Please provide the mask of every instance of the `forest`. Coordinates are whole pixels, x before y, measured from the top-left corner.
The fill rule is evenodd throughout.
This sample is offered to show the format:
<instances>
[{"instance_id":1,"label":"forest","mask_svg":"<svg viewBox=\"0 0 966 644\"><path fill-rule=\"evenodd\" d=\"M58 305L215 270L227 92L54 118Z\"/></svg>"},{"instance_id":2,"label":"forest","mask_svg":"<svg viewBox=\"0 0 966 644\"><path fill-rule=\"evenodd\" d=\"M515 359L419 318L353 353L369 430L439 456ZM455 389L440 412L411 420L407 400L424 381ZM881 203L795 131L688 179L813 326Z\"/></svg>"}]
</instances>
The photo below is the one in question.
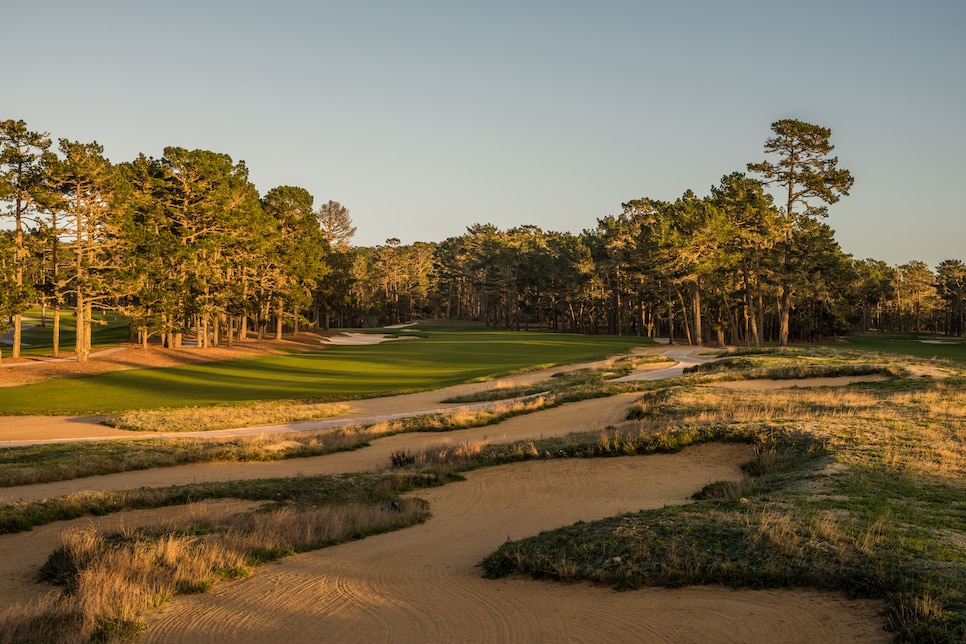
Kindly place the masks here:
<instances>
[{"instance_id":1,"label":"forest","mask_svg":"<svg viewBox=\"0 0 966 644\"><path fill-rule=\"evenodd\" d=\"M679 343L757 346L821 340L858 331L913 331L962 336L966 266L960 259L946 259L934 269L916 259L895 267L873 258L858 260L843 252L824 219L830 206L849 194L854 178L837 164L830 129L788 118L774 122L761 159L726 175L703 197L689 190L672 202L639 196L621 204L621 213L604 217L580 233L548 231L527 224L504 230L481 222L444 241L402 244L395 237L376 247L353 247L354 228L348 208L333 200L319 205L305 188L278 185L261 195L249 179L246 165L218 152L167 147L160 159L142 155L130 161L111 163L100 144L59 139L55 148L49 133L31 130L23 120L0 121L0 332L13 330L9 356L20 357L23 313L34 306L54 325L54 357L60 353L58 324L63 310L75 315L77 360L87 360L97 311L115 310L129 320L132 340L169 347L227 345L248 339L276 338L305 329L376 326L428 318L475 320L497 328L668 337Z\"/></svg>"}]
</instances>

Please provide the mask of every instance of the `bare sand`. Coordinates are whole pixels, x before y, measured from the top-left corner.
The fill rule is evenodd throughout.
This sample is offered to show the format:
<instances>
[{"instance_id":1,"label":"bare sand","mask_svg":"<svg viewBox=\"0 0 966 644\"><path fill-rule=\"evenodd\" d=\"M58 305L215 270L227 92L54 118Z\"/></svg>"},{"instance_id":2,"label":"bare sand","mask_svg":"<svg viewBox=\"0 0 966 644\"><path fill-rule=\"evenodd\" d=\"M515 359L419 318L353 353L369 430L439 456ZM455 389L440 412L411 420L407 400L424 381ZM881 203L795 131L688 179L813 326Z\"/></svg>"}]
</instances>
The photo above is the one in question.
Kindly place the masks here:
<instances>
[{"instance_id":1,"label":"bare sand","mask_svg":"<svg viewBox=\"0 0 966 644\"><path fill-rule=\"evenodd\" d=\"M424 525L290 558L262 568L243 582L220 585L207 595L180 598L149 616L145 642L262 641L415 642L611 642L634 641L718 642L780 642L885 641L877 602L849 601L838 595L808 591L738 591L720 588L654 589L621 593L587 584L568 585L523 579L485 580L477 563L503 542L581 520L591 520L634 510L687 502L689 495L704 483L741 476L736 464L750 455L746 445L705 445L678 454L515 464L469 473L467 481L420 493L433 508L433 517Z\"/></svg>"},{"instance_id":2,"label":"bare sand","mask_svg":"<svg viewBox=\"0 0 966 644\"><path fill-rule=\"evenodd\" d=\"M751 457L747 446L714 444L691 448L679 454L513 464L469 473L466 481L419 493L431 504L433 517L423 525L290 558L260 567L249 579L221 584L205 595L179 597L149 616L145 642L276 641L301 642L464 642L543 641L580 642L663 641L686 642L770 642L887 641L879 602L848 600L840 594L803 590L753 591L718 588L652 589L620 593L587 584L566 585L525 579L483 580L477 563L502 543L567 524L684 502L707 482L741 477L739 464ZM392 451L486 439L495 442L540 438L621 425L635 394L575 403L509 420L494 426L439 434L407 434L376 439L370 447L353 452L270 463L206 464L119 474L58 483L0 489L0 502L45 498L82 490L113 490L190 482L347 472L384 468ZM90 518L0 537L0 603L28 599L49 588L31 581L64 528L89 523ZM448 392L431 392L408 398L374 400L366 413L438 403ZM174 508L157 511L126 512L99 520L132 525L195 509ZM35 420L34 436L57 436L67 429L90 425L87 419ZM547 376L538 373L516 376L510 384ZM212 506L211 512L231 512L230 506Z\"/></svg>"}]
</instances>

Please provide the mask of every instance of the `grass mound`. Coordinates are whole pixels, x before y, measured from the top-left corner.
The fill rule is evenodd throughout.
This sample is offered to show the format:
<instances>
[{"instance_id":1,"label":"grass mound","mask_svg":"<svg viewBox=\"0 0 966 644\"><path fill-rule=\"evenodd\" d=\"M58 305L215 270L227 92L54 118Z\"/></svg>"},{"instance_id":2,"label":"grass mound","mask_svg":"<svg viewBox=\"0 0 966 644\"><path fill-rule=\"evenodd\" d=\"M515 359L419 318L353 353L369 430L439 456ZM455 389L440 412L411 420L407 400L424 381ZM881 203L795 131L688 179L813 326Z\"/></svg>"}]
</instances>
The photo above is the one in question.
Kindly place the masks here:
<instances>
[{"instance_id":1,"label":"grass mound","mask_svg":"<svg viewBox=\"0 0 966 644\"><path fill-rule=\"evenodd\" d=\"M337 416L351 409L346 404L291 401L270 401L247 405L215 406L170 409L130 411L107 419L106 424L119 429L152 432L192 432L275 424L304 420L312 420Z\"/></svg>"}]
</instances>

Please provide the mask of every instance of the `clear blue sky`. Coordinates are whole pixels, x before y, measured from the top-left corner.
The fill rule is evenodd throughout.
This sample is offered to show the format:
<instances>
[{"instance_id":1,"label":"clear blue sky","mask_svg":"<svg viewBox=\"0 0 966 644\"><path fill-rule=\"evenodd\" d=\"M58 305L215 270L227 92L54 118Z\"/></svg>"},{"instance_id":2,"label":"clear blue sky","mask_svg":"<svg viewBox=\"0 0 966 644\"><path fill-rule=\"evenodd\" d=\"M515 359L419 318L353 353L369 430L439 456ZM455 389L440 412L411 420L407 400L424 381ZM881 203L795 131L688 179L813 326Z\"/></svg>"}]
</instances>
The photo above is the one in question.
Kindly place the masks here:
<instances>
[{"instance_id":1,"label":"clear blue sky","mask_svg":"<svg viewBox=\"0 0 966 644\"><path fill-rule=\"evenodd\" d=\"M638 196L672 200L689 188L703 196L722 176L764 158L762 147L773 121L792 117L831 128L839 163L856 177L852 194L832 207L828 220L845 252L898 264L917 258L933 266L944 259L966 259L966 66L966 1L954 0L677 1L307 1L97 1L3 0L0 12L4 26L0 118L21 119L56 138L100 142L113 162L160 155L166 145L208 149L245 161L261 194L277 185L301 185L321 203L333 198L348 207L357 227L356 245L437 240L461 234L473 223L492 223L502 228L531 223L547 230L582 231Z\"/></svg>"}]
</instances>

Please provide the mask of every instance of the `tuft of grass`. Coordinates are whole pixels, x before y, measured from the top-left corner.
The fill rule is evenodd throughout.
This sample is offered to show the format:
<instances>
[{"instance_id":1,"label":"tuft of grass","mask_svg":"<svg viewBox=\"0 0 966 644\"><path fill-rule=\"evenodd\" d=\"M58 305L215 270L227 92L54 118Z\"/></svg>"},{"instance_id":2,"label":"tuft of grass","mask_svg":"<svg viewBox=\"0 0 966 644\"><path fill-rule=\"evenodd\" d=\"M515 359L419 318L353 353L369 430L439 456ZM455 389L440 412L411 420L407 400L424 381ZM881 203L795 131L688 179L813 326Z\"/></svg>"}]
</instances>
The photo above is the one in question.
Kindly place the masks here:
<instances>
[{"instance_id":1,"label":"tuft of grass","mask_svg":"<svg viewBox=\"0 0 966 644\"><path fill-rule=\"evenodd\" d=\"M263 461L316 456L355 449L368 445L369 436L359 427L332 430L284 433L226 439L170 438L101 441L76 444L54 444L0 449L0 487L6 487L58 481L112 473L208 462L240 462Z\"/></svg>"},{"instance_id":2,"label":"tuft of grass","mask_svg":"<svg viewBox=\"0 0 966 644\"><path fill-rule=\"evenodd\" d=\"M130 411L107 419L106 424L120 429L150 432L192 432L275 424L304 420L311 420L331 417L346 413L350 408L346 404L287 401L270 401L246 405L195 407L186 408Z\"/></svg>"},{"instance_id":3,"label":"tuft of grass","mask_svg":"<svg viewBox=\"0 0 966 644\"><path fill-rule=\"evenodd\" d=\"M659 356L622 356L606 361L604 365L598 368L587 368L564 371L554 374L549 382L516 386L503 384L499 381L495 382L493 388L485 391L453 397L443 402L456 403L466 403L505 400L543 394L553 398L566 393L568 401L573 399L575 389L594 387L602 391L607 380L629 374L635 367L645 364L655 364L671 362L670 358Z\"/></svg>"},{"instance_id":4,"label":"tuft of grass","mask_svg":"<svg viewBox=\"0 0 966 644\"><path fill-rule=\"evenodd\" d=\"M727 374L727 380L752 380L756 379L779 380L877 375L895 378L906 376L905 370L893 365L873 364L860 364L816 363L814 356L791 363L774 365L770 364L763 364L763 360L740 356L720 359L686 368L684 372L688 374Z\"/></svg>"},{"instance_id":5,"label":"tuft of grass","mask_svg":"<svg viewBox=\"0 0 966 644\"><path fill-rule=\"evenodd\" d=\"M276 484L296 487L305 493L300 503L280 502L265 511L245 512L216 521L170 523L118 533L101 532L91 527L64 531L61 546L40 570L41 579L64 587L60 597L52 594L42 602L10 606L0 612L0 641L109 641L133 639L144 630L143 615L176 595L208 592L216 583L247 577L255 566L293 554L406 527L426 520L429 509L423 500L398 499L398 493L421 481L416 477L384 479L373 477L355 477L355 501L345 502L343 481L336 477ZM385 496L391 494L394 512L382 510ZM320 497L337 495L335 503L322 504ZM331 488L328 495L319 495L319 487ZM308 497L315 501L311 506L305 501Z\"/></svg>"}]
</instances>

